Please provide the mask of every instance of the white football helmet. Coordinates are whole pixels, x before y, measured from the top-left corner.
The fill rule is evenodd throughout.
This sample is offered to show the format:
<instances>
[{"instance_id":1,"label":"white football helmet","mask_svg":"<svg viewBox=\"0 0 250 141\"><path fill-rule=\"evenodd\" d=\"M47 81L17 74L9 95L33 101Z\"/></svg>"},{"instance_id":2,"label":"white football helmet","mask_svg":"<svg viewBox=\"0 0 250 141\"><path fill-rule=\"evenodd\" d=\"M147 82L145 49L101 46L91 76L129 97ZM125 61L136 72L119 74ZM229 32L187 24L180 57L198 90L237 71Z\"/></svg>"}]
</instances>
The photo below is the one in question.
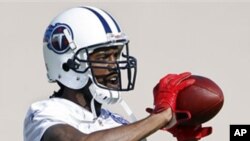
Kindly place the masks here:
<instances>
[{"instance_id":1,"label":"white football helmet","mask_svg":"<svg viewBox=\"0 0 250 141\"><path fill-rule=\"evenodd\" d=\"M113 104L120 100L120 91L133 90L136 77L136 59L128 54L128 45L129 41L125 34L121 30L116 21L106 12L98 8L86 6L87 7L79 7L68 9L57 16L50 24L46 30L44 37L43 44L44 59L47 71L47 75L50 82L59 82L67 87L74 89L80 89L86 86L89 81L92 82L89 89L94 99L100 103ZM101 48L120 47L124 47L120 56L115 62L112 62L116 67L114 68L119 77L114 79L119 82L119 88L110 88L102 84L98 83L93 72L93 68L92 63L102 63L106 64L111 62L98 62L89 60L89 54L95 50ZM110 68L102 68L105 69L112 69Z\"/></svg>"}]
</instances>

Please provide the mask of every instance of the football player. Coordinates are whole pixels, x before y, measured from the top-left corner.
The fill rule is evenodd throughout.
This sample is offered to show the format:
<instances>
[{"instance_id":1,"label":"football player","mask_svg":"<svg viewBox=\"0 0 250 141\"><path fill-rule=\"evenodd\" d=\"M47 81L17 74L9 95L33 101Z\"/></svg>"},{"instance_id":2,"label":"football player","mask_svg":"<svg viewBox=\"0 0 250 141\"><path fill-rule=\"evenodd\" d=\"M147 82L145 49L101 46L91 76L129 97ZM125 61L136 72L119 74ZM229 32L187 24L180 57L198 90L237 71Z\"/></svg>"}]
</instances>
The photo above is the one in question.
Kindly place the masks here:
<instances>
[{"instance_id":1,"label":"football player","mask_svg":"<svg viewBox=\"0 0 250 141\"><path fill-rule=\"evenodd\" d=\"M137 121L128 106L119 95L123 92L133 90L135 84L137 69L137 63L135 58L129 54L129 40L113 17L105 11L98 8L88 6L69 8L54 18L47 28L43 40L43 54L49 82L57 83L61 88L48 99L33 103L28 110L24 123L24 141L137 141L142 140L155 132L159 129L167 130L177 135L178 131L175 125L178 121L175 112L175 103L177 95L180 90L193 84L194 80L188 79L191 74L187 72L185 73L168 75L160 80L154 90L154 109L148 109L149 116ZM118 104L122 105L131 118L130 122L121 116L101 107L104 104Z\"/></svg>"}]
</instances>

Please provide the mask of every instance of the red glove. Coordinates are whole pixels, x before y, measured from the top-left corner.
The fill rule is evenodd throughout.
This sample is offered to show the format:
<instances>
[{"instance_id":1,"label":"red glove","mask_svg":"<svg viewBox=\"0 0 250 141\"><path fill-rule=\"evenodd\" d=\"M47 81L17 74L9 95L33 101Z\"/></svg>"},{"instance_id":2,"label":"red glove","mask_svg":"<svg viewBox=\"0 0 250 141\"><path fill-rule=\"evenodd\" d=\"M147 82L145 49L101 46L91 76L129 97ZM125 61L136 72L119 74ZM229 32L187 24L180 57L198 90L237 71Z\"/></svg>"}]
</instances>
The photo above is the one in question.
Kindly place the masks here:
<instances>
[{"instance_id":1,"label":"red glove","mask_svg":"<svg viewBox=\"0 0 250 141\"><path fill-rule=\"evenodd\" d=\"M167 130L168 131L174 135L172 136L175 136L176 137L178 141L197 141L202 138L211 134L212 132L212 127L203 127L200 125L189 126L189 125L177 125Z\"/></svg>"},{"instance_id":2,"label":"red glove","mask_svg":"<svg viewBox=\"0 0 250 141\"><path fill-rule=\"evenodd\" d=\"M176 102L177 96L179 91L193 84L196 81L193 79L186 79L191 76L191 73L189 72L184 72L186 73L176 74L169 74L162 78L159 82L154 88L153 90L154 98L154 105L155 105L154 109L147 108L146 111L150 113L158 113L169 108L170 107L174 113L175 111L176 113Z\"/></svg>"}]
</instances>

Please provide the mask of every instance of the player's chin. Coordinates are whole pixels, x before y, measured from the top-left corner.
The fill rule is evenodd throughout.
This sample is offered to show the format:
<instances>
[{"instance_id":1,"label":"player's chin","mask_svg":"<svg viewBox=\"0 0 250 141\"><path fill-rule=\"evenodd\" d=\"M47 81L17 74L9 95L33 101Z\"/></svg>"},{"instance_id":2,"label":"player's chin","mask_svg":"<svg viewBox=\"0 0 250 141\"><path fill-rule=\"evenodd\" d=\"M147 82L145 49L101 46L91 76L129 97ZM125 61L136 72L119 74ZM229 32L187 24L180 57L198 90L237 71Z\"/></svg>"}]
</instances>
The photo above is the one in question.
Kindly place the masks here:
<instances>
[{"instance_id":1,"label":"player's chin","mask_svg":"<svg viewBox=\"0 0 250 141\"><path fill-rule=\"evenodd\" d=\"M106 84L107 88L108 88L112 90L118 90L119 88L119 84L109 83Z\"/></svg>"},{"instance_id":2,"label":"player's chin","mask_svg":"<svg viewBox=\"0 0 250 141\"><path fill-rule=\"evenodd\" d=\"M104 81L106 82L102 81L98 81L98 82L102 87L106 87L107 89L114 90L119 90L120 86L118 82L110 81Z\"/></svg>"}]
</instances>

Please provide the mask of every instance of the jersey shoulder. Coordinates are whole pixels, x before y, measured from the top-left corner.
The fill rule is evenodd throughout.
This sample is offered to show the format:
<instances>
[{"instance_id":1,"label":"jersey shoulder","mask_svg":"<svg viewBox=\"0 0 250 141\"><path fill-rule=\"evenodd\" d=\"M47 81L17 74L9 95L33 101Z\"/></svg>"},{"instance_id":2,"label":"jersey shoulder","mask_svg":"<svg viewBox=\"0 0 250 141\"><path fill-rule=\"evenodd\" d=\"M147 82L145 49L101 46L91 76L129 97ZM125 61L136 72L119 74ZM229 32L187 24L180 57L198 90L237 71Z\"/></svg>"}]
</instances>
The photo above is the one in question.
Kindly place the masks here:
<instances>
[{"instance_id":1,"label":"jersey shoulder","mask_svg":"<svg viewBox=\"0 0 250 141\"><path fill-rule=\"evenodd\" d=\"M93 119L93 115L78 105L68 100L60 98L52 98L50 99L36 102L32 104L29 108L24 121L24 141L40 141L40 139L45 131L50 127L56 124L68 124L72 126L77 126L78 123L82 121L92 121Z\"/></svg>"}]
</instances>

